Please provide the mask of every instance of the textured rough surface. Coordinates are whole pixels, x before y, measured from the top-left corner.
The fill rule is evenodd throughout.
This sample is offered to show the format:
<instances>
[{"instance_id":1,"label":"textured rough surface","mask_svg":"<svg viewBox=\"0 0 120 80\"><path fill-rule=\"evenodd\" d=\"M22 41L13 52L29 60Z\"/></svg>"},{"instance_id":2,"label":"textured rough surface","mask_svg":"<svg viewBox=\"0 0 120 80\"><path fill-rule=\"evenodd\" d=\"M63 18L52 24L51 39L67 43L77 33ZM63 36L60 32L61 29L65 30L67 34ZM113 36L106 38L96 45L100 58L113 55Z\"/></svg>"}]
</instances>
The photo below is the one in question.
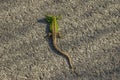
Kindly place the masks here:
<instances>
[{"instance_id":1,"label":"textured rough surface","mask_svg":"<svg viewBox=\"0 0 120 80\"><path fill-rule=\"evenodd\" d=\"M120 80L120 0L1 0L0 3L0 80ZM53 48L51 41L47 40L43 37L47 34L48 28L46 21L45 21L43 16L47 14L62 15L62 19L59 21L60 31L64 34L64 38L58 40L58 46L63 50L69 52L72 58L74 66L76 66L76 72L80 75L76 76L69 72L68 64L67 64L65 59L56 52Z\"/></svg>"}]
</instances>

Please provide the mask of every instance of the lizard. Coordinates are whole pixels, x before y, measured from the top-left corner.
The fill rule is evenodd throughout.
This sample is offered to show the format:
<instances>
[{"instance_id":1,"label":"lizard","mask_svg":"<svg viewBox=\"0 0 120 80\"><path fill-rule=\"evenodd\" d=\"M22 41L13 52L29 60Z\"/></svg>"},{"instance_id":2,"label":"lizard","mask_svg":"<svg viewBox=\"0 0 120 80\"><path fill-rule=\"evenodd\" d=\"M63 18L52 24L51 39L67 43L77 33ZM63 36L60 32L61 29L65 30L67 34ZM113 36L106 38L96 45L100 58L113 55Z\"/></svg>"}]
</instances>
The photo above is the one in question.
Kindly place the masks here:
<instances>
[{"instance_id":1,"label":"lizard","mask_svg":"<svg viewBox=\"0 0 120 80\"><path fill-rule=\"evenodd\" d=\"M72 62L70 55L68 55L68 53L61 50L57 45L57 38L60 37L60 34L58 30L58 24L57 20L61 18L62 17L58 16L46 15L46 19L50 26L49 30L50 28L49 32L50 31L48 35L49 36L53 37L52 38L52 42L55 49L65 57L68 63L69 67L72 72L75 72L75 67L73 67Z\"/></svg>"}]
</instances>

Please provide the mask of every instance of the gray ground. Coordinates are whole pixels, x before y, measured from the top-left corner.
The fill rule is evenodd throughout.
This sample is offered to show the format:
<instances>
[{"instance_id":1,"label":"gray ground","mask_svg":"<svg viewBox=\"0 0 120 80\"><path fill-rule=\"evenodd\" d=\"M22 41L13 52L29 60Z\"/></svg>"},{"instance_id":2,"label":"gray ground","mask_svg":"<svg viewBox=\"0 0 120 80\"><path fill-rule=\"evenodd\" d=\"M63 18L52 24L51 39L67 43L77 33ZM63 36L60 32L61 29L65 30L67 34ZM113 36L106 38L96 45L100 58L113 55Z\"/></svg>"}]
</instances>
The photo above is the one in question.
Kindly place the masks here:
<instances>
[{"instance_id":1,"label":"gray ground","mask_svg":"<svg viewBox=\"0 0 120 80\"><path fill-rule=\"evenodd\" d=\"M0 0L0 80L120 80L120 0ZM71 55L74 66L76 66L76 72L80 75L77 75L70 73L68 65L65 58L60 55L54 50L50 40L43 37L47 34L48 30L47 22L44 19L46 14L62 15L62 19L59 21L60 31L64 36L64 38L58 40L58 46L63 50L67 52Z\"/></svg>"}]
</instances>

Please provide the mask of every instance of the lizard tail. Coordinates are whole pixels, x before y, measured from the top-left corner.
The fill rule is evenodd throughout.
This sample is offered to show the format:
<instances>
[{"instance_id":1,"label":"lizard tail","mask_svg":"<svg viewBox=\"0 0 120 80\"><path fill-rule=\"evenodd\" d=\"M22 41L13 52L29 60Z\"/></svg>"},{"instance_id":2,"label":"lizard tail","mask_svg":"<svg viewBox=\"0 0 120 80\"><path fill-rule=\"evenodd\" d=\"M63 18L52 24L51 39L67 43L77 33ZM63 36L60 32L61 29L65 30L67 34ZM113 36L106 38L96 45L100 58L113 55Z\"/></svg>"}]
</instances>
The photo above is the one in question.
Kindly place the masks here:
<instances>
[{"instance_id":1,"label":"lizard tail","mask_svg":"<svg viewBox=\"0 0 120 80\"><path fill-rule=\"evenodd\" d=\"M56 38L54 38L53 41L54 47L58 52L62 54L63 57L65 57L69 66L70 71L73 73L75 73L75 75L77 75L76 71L76 67L73 67L72 62L71 56L69 55L68 54L68 53L63 51L57 46L56 42Z\"/></svg>"},{"instance_id":2,"label":"lizard tail","mask_svg":"<svg viewBox=\"0 0 120 80\"><path fill-rule=\"evenodd\" d=\"M76 67L73 67L71 58L68 54L68 53L63 51L56 45L54 45L54 46L58 52L62 54L66 59L70 69L70 72L76 74L74 75L78 76L78 73L76 71Z\"/></svg>"},{"instance_id":3,"label":"lizard tail","mask_svg":"<svg viewBox=\"0 0 120 80\"><path fill-rule=\"evenodd\" d=\"M67 54L69 53L63 51L55 44L54 46L57 51L62 54L62 56L66 58L68 64L70 69L73 69L71 57Z\"/></svg>"}]
</instances>

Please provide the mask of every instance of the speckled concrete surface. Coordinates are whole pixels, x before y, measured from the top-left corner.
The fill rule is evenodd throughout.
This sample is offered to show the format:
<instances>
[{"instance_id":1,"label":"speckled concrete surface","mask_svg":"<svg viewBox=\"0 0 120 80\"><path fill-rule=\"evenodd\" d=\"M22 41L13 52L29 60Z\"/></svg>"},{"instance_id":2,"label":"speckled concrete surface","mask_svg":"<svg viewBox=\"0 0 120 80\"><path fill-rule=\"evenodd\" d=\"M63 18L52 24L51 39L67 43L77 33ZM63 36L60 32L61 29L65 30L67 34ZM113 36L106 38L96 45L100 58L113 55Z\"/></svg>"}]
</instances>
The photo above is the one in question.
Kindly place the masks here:
<instances>
[{"instance_id":1,"label":"speckled concrete surface","mask_svg":"<svg viewBox=\"0 0 120 80\"><path fill-rule=\"evenodd\" d=\"M0 80L120 80L120 0L0 0ZM63 50L69 52L69 55L71 55L74 66L76 66L76 72L80 75L76 76L70 73L68 66L65 59L56 52L53 48L51 42L44 37L47 33L47 24L44 19L46 14L62 15L62 19L59 21L60 31L64 36L64 38L58 40L58 46Z\"/></svg>"}]
</instances>

